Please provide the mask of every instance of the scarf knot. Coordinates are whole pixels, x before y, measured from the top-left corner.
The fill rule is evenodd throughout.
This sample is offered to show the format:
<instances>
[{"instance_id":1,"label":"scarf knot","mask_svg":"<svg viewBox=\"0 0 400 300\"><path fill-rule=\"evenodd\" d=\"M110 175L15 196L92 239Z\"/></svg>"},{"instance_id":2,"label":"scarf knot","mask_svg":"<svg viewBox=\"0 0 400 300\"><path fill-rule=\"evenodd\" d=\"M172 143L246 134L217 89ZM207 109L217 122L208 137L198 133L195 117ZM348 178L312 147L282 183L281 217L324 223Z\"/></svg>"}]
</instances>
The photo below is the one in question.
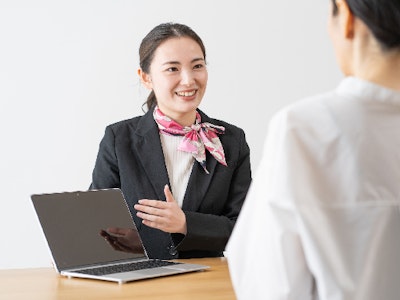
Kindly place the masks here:
<instances>
[{"instance_id":1,"label":"scarf knot","mask_svg":"<svg viewBox=\"0 0 400 300\"><path fill-rule=\"evenodd\" d=\"M192 124L190 128L195 131L197 132L198 131L201 129L201 125L199 124Z\"/></svg>"},{"instance_id":2,"label":"scarf knot","mask_svg":"<svg viewBox=\"0 0 400 300\"><path fill-rule=\"evenodd\" d=\"M182 126L162 113L160 109L156 106L153 113L153 116L157 124L159 129L162 134L175 135L184 136L178 148L178 150L191 153L200 164L208 175L209 173L206 167L206 155L205 150L209 151L212 156L220 163L225 166L227 166L223 147L217 134L223 134L226 129L222 126L215 125L207 122L201 123L201 116L197 111L195 123L190 126Z\"/></svg>"}]
</instances>

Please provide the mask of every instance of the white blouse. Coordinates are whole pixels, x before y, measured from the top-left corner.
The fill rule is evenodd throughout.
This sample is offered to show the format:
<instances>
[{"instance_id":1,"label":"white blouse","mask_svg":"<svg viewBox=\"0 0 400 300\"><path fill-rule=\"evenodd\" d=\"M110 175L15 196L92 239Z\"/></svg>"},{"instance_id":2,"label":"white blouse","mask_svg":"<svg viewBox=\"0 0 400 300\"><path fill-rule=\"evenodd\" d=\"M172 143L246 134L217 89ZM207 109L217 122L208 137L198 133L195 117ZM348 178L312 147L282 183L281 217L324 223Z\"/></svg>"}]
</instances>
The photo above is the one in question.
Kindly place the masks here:
<instances>
[{"instance_id":1,"label":"white blouse","mask_svg":"<svg viewBox=\"0 0 400 300\"><path fill-rule=\"evenodd\" d=\"M335 91L300 101L282 110L271 120L261 162L227 247L227 255L232 281L239 300L282 299L389 300L400 299L400 93L382 87L359 79L350 77L344 79Z\"/></svg>"},{"instance_id":2,"label":"white blouse","mask_svg":"<svg viewBox=\"0 0 400 300\"><path fill-rule=\"evenodd\" d=\"M165 160L167 170L171 186L170 187L175 200L176 200L181 208L183 202L190 175L193 167L194 162L194 158L191 153L178 150L177 149L183 138L183 136L178 136L168 135L160 133L160 137Z\"/></svg>"}]
</instances>

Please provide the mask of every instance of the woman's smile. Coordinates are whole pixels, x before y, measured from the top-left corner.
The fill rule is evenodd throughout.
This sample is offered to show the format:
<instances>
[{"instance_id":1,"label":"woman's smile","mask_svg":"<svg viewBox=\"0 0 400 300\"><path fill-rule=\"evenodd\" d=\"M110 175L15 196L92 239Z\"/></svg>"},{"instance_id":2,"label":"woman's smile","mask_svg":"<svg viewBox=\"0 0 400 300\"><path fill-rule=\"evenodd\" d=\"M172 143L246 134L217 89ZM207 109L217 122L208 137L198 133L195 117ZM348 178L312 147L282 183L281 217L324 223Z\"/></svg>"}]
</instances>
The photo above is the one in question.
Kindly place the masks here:
<instances>
[{"instance_id":1,"label":"woman's smile","mask_svg":"<svg viewBox=\"0 0 400 300\"><path fill-rule=\"evenodd\" d=\"M185 100L191 100L195 99L195 98L197 94L197 89L195 89L191 90L179 91L175 92L176 95L184 99Z\"/></svg>"}]
</instances>

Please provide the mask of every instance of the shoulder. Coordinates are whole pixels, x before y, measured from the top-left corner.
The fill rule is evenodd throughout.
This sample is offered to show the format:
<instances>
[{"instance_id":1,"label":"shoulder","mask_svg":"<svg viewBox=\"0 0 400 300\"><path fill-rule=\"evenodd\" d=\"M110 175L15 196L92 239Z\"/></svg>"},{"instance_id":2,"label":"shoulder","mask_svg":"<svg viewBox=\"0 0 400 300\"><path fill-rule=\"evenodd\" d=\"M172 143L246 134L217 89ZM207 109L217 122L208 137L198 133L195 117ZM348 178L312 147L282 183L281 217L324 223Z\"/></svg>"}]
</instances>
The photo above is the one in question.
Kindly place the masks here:
<instances>
[{"instance_id":1,"label":"shoulder","mask_svg":"<svg viewBox=\"0 0 400 300\"><path fill-rule=\"evenodd\" d=\"M126 141L130 139L135 136L133 132L136 132L137 125L141 118L142 117L134 117L134 118L123 120L107 125L104 131L104 135L101 144L104 145L114 145L122 141Z\"/></svg>"},{"instance_id":2,"label":"shoulder","mask_svg":"<svg viewBox=\"0 0 400 300\"><path fill-rule=\"evenodd\" d=\"M291 131L303 130L306 129L311 130L313 129L318 131L323 129L324 125L332 124L332 105L336 100L337 97L334 91L325 93L301 99L283 108L273 116L270 123L270 127L279 127L286 130Z\"/></svg>"},{"instance_id":3,"label":"shoulder","mask_svg":"<svg viewBox=\"0 0 400 300\"><path fill-rule=\"evenodd\" d=\"M139 122L143 116L137 116L132 118L118 121L107 126L107 129L110 129L114 131L126 130L128 128L136 127Z\"/></svg>"},{"instance_id":4,"label":"shoulder","mask_svg":"<svg viewBox=\"0 0 400 300\"><path fill-rule=\"evenodd\" d=\"M130 134L135 133L140 135L144 135L150 130L155 129L156 125L151 112L148 112L141 116L137 116L129 119L119 121L115 123L111 124L107 126L106 131L110 131L117 135L120 134Z\"/></svg>"},{"instance_id":5,"label":"shoulder","mask_svg":"<svg viewBox=\"0 0 400 300\"><path fill-rule=\"evenodd\" d=\"M225 134L239 136L244 135L244 130L237 126L222 120L210 117L200 110L199 111L202 117L202 122L208 122L214 125L221 126L225 128Z\"/></svg>"},{"instance_id":6,"label":"shoulder","mask_svg":"<svg viewBox=\"0 0 400 300\"><path fill-rule=\"evenodd\" d=\"M247 142L245 133L243 129L237 126L222 120L214 118L209 117L202 112L200 112L202 116L202 122L208 122L214 125L221 126L225 128L224 133L218 136L225 149L224 150L226 155L229 156L229 153L233 152L237 152L238 155L245 154L249 153L249 147Z\"/></svg>"},{"instance_id":7,"label":"shoulder","mask_svg":"<svg viewBox=\"0 0 400 300\"><path fill-rule=\"evenodd\" d=\"M265 151L269 153L268 155L291 157L290 159L297 161L295 157L301 157L311 159L322 160L326 157L330 157L332 149L336 149L336 145L343 139L342 130L338 123L336 110L332 108L338 99L337 94L334 91L302 99L278 111L272 118L269 124L267 136L264 146Z\"/></svg>"}]
</instances>

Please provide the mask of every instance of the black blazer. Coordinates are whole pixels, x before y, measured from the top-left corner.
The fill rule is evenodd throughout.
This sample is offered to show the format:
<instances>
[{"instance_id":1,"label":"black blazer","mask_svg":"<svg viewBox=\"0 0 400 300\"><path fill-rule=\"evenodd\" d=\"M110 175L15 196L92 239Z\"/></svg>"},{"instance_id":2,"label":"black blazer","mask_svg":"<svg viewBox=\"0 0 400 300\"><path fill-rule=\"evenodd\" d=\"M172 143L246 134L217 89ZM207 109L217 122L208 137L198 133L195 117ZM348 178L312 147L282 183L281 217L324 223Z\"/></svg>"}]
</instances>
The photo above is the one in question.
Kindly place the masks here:
<instances>
[{"instance_id":1,"label":"black blazer","mask_svg":"<svg viewBox=\"0 0 400 300\"><path fill-rule=\"evenodd\" d=\"M101 142L92 178L91 189L116 188L121 188L126 199L133 218L149 257L164 259L221 256L231 233L248 190L251 181L250 158L250 153L243 130L228 123L210 118L199 110L203 122L207 122L225 127L225 134L219 135L226 157L227 167L220 164L207 152L207 169L211 173L207 175L199 163L195 161L184 198L182 208L186 216L187 226L187 235L171 234L145 226L137 216L133 207L139 199L143 198L165 200L163 189L169 181L157 125L154 120L151 110L144 115L110 125L106 128L104 137Z\"/></svg>"}]
</instances>

